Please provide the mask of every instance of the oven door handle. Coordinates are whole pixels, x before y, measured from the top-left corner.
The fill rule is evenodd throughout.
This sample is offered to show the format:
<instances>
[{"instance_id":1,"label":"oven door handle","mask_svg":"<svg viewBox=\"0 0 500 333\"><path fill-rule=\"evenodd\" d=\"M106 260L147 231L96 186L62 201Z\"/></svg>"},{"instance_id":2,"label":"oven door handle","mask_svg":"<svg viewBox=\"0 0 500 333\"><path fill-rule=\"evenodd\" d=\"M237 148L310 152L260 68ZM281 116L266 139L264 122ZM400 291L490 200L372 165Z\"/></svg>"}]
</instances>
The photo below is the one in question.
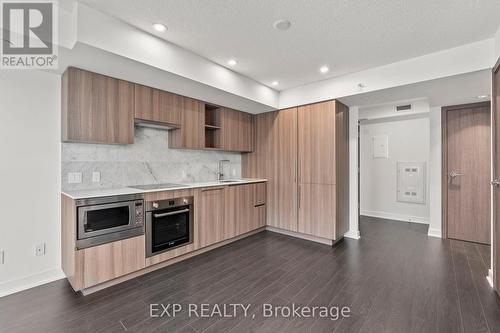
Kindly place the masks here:
<instances>
[{"instance_id":1,"label":"oven door handle","mask_svg":"<svg viewBox=\"0 0 500 333\"><path fill-rule=\"evenodd\" d=\"M184 209L182 210L181 210L170 212L159 214L154 214L155 219L156 218L160 218L162 217L175 215L188 212L191 210L189 209Z\"/></svg>"}]
</instances>

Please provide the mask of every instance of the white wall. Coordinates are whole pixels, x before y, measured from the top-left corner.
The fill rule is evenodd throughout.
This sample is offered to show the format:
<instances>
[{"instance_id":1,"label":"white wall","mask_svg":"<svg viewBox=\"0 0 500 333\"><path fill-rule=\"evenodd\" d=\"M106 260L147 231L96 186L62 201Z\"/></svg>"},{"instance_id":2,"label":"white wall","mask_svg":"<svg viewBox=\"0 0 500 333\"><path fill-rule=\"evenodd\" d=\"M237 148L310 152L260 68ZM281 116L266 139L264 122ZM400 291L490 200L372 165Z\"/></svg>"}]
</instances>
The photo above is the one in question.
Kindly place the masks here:
<instances>
[{"instance_id":1,"label":"white wall","mask_svg":"<svg viewBox=\"0 0 500 333\"><path fill-rule=\"evenodd\" d=\"M499 57L500 59L500 25L494 37L495 43L495 53L494 62L496 62ZM494 63L493 64L494 66Z\"/></svg>"},{"instance_id":2,"label":"white wall","mask_svg":"<svg viewBox=\"0 0 500 333\"><path fill-rule=\"evenodd\" d=\"M361 142L360 157L361 175L360 179L361 193L361 214L397 220L429 223L429 163L430 127L428 113L429 108L426 103L415 102L419 107L414 109L417 114L394 117L394 106L384 106L369 110L360 110L359 119L370 118L374 120L366 120L361 122ZM397 202L397 165L397 161L412 162L426 162L425 204ZM389 139L389 154L388 159L372 159L371 138L376 135L387 135Z\"/></svg>"},{"instance_id":3,"label":"white wall","mask_svg":"<svg viewBox=\"0 0 500 333\"><path fill-rule=\"evenodd\" d=\"M0 266L0 296L15 291L63 277L60 267L60 145L60 77L54 74L29 70L6 71L0 71L0 150L1 154L0 173L0 210L2 214L0 221L0 249L5 251L5 263ZM34 246L39 243L46 243L46 256L34 256Z\"/></svg>"},{"instance_id":4,"label":"white wall","mask_svg":"<svg viewBox=\"0 0 500 333\"><path fill-rule=\"evenodd\" d=\"M442 158L441 154L442 150L441 123L441 107L431 107L429 119L430 121L430 150L428 174L429 176L430 210L429 214L430 220L428 234L434 237L441 237L442 225L442 200L441 186L442 172Z\"/></svg>"}]
</instances>

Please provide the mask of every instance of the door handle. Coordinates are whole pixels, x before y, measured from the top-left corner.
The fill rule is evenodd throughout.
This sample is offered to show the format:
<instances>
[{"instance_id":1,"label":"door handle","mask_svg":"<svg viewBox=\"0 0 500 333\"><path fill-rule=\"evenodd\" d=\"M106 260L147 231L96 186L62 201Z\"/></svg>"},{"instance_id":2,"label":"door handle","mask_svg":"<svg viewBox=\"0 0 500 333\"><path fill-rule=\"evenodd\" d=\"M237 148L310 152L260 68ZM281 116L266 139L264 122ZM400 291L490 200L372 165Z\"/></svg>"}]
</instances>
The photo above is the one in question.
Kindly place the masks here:
<instances>
[{"instance_id":1,"label":"door handle","mask_svg":"<svg viewBox=\"0 0 500 333\"><path fill-rule=\"evenodd\" d=\"M453 179L459 176L463 176L463 174L462 173L458 173L454 170L453 170L449 173L449 177Z\"/></svg>"},{"instance_id":2,"label":"door handle","mask_svg":"<svg viewBox=\"0 0 500 333\"><path fill-rule=\"evenodd\" d=\"M494 187L499 187L500 185L500 181L497 179L495 179L491 181L490 184Z\"/></svg>"},{"instance_id":3,"label":"door handle","mask_svg":"<svg viewBox=\"0 0 500 333\"><path fill-rule=\"evenodd\" d=\"M159 218L169 216L185 213L191 211L188 209L182 209L184 210L179 210L165 213L159 214L154 214L155 219L156 218Z\"/></svg>"}]
</instances>

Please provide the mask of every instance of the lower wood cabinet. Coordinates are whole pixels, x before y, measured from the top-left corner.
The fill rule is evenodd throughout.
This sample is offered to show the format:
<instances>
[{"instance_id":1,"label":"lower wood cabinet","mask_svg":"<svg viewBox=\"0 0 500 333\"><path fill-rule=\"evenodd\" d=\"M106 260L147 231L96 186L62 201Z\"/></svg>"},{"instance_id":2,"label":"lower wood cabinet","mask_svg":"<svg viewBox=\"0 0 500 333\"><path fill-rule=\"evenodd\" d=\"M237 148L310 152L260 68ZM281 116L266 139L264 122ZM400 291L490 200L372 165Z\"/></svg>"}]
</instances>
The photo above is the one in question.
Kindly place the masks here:
<instances>
[{"instance_id":1,"label":"lower wood cabinet","mask_svg":"<svg viewBox=\"0 0 500 333\"><path fill-rule=\"evenodd\" d=\"M141 269L145 267L145 235L130 238L77 251L77 257L81 256L83 280L83 288L87 288L95 285L133 272Z\"/></svg>"},{"instance_id":2,"label":"lower wood cabinet","mask_svg":"<svg viewBox=\"0 0 500 333\"><path fill-rule=\"evenodd\" d=\"M197 212L194 222L196 228L198 228L198 247L203 247L211 245L231 237L233 232L231 227L226 225L224 210L225 204L225 187L216 187L212 188L200 189L196 191L195 203Z\"/></svg>"},{"instance_id":3,"label":"lower wood cabinet","mask_svg":"<svg viewBox=\"0 0 500 333\"><path fill-rule=\"evenodd\" d=\"M265 183L254 183L256 184L251 184L228 186L225 194L226 198L225 202L226 206L225 211L225 215L227 222L235 226L235 236L243 234L259 228L265 225L266 208L265 205L265 197L261 197L265 194Z\"/></svg>"},{"instance_id":4,"label":"lower wood cabinet","mask_svg":"<svg viewBox=\"0 0 500 333\"><path fill-rule=\"evenodd\" d=\"M323 184L299 184L298 211L298 232L330 239L335 239L336 225L335 185Z\"/></svg>"}]
</instances>

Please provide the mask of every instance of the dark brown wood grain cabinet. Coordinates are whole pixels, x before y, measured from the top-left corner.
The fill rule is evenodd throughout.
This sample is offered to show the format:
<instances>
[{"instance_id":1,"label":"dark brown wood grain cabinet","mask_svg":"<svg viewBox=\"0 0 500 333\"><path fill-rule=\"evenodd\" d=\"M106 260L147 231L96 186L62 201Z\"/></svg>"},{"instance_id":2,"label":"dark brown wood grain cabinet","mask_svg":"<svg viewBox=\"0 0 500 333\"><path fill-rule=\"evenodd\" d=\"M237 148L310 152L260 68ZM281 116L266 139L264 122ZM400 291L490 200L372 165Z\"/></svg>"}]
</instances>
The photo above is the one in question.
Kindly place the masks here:
<instances>
[{"instance_id":1,"label":"dark brown wood grain cabinet","mask_svg":"<svg viewBox=\"0 0 500 333\"><path fill-rule=\"evenodd\" d=\"M69 67L62 76L62 140L68 142L82 142L112 144L131 144L134 140L134 84L129 82L76 68Z\"/></svg>"},{"instance_id":2,"label":"dark brown wood grain cabinet","mask_svg":"<svg viewBox=\"0 0 500 333\"><path fill-rule=\"evenodd\" d=\"M136 122L138 121L175 126L176 127L180 127L181 123L181 116L183 108L183 97L172 93L149 87L137 84L135 84L135 100L134 115Z\"/></svg>"}]
</instances>

